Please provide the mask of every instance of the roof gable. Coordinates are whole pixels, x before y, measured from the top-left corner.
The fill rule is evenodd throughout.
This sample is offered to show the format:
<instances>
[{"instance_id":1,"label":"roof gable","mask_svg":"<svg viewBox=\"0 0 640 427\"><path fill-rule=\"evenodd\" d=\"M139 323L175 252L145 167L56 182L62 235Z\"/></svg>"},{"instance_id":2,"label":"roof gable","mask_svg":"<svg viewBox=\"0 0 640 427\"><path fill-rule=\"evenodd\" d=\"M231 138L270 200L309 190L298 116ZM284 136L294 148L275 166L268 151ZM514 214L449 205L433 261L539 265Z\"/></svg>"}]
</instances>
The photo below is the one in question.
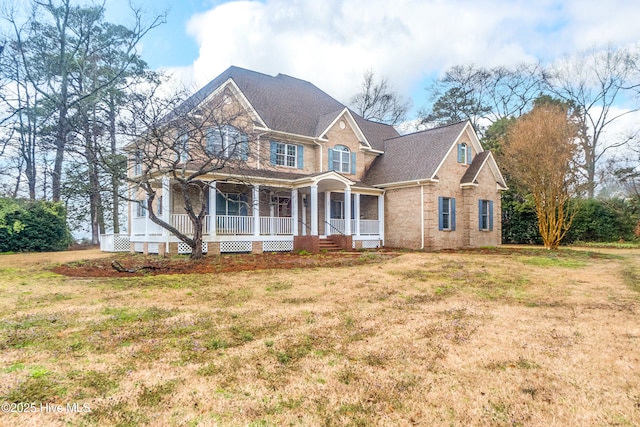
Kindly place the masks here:
<instances>
[{"instance_id":1,"label":"roof gable","mask_svg":"<svg viewBox=\"0 0 640 427\"><path fill-rule=\"evenodd\" d=\"M392 126L367 121L310 82L282 74L272 76L237 67L231 66L194 94L176 109L176 114L187 112L203 102L231 82L246 109L256 117L257 124L269 130L314 138L321 138L328 127L347 111L356 129L360 132L359 139L367 145L375 149L381 149L383 139L399 136Z\"/></svg>"},{"instance_id":2,"label":"roof gable","mask_svg":"<svg viewBox=\"0 0 640 427\"><path fill-rule=\"evenodd\" d=\"M374 185L432 179L436 179L436 173L468 124L468 121L431 129L385 140L383 145L385 153L373 163L366 175L365 181ZM478 147L482 150L478 142Z\"/></svg>"}]
</instances>

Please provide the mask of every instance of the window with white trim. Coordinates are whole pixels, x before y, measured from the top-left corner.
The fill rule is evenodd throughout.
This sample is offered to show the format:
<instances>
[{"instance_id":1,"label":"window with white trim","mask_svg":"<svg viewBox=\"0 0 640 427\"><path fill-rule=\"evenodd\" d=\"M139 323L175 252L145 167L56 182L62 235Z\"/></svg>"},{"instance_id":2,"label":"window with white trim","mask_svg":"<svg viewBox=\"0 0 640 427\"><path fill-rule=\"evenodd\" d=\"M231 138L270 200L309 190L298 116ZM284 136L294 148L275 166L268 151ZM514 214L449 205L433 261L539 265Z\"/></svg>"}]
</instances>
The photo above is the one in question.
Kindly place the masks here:
<instances>
[{"instance_id":1,"label":"window with white trim","mask_svg":"<svg viewBox=\"0 0 640 427\"><path fill-rule=\"evenodd\" d=\"M462 144L458 144L458 160L457 158L458 163L467 164L471 164L472 160L472 154L471 147L465 143L460 143Z\"/></svg>"},{"instance_id":2,"label":"window with white trim","mask_svg":"<svg viewBox=\"0 0 640 427\"><path fill-rule=\"evenodd\" d=\"M343 173L351 173L351 152L349 148L345 146L341 145L336 145L332 151L333 155L332 162L332 170Z\"/></svg>"},{"instance_id":3,"label":"window with white trim","mask_svg":"<svg viewBox=\"0 0 640 427\"><path fill-rule=\"evenodd\" d=\"M175 154L177 162L186 163L189 159L189 148L188 144L189 138L189 134L186 132L180 134L177 138L175 148Z\"/></svg>"},{"instance_id":4,"label":"window with white trim","mask_svg":"<svg viewBox=\"0 0 640 427\"><path fill-rule=\"evenodd\" d=\"M456 226L455 198L443 197L438 197L438 211L439 216L438 221L439 230L444 231L454 231L456 228Z\"/></svg>"},{"instance_id":5,"label":"window with white trim","mask_svg":"<svg viewBox=\"0 0 640 427\"><path fill-rule=\"evenodd\" d=\"M479 214L478 218L480 231L489 231L493 230L493 201L489 200L479 200L478 209L479 207Z\"/></svg>"},{"instance_id":6,"label":"window with white trim","mask_svg":"<svg viewBox=\"0 0 640 427\"><path fill-rule=\"evenodd\" d=\"M229 125L208 128L206 132L206 151L208 155L215 157L241 159L246 160L248 145L248 136L238 129Z\"/></svg>"},{"instance_id":7,"label":"window with white trim","mask_svg":"<svg viewBox=\"0 0 640 427\"><path fill-rule=\"evenodd\" d=\"M247 197L245 194L235 193L218 193L216 195L216 215L246 216L248 215L248 208Z\"/></svg>"},{"instance_id":8,"label":"window with white trim","mask_svg":"<svg viewBox=\"0 0 640 427\"><path fill-rule=\"evenodd\" d=\"M134 176L138 176L142 175L143 161L143 154L142 150L137 149L139 150L135 150L133 159L134 165L133 172Z\"/></svg>"},{"instance_id":9,"label":"window with white trim","mask_svg":"<svg viewBox=\"0 0 640 427\"><path fill-rule=\"evenodd\" d=\"M275 154L275 165L282 166L293 167L297 167L297 152L298 146L293 144L289 144L280 142L275 142L274 146Z\"/></svg>"},{"instance_id":10,"label":"window with white trim","mask_svg":"<svg viewBox=\"0 0 640 427\"><path fill-rule=\"evenodd\" d=\"M146 205L146 199L144 200L137 200L135 206L135 215L137 218L141 218L146 217L147 212Z\"/></svg>"}]
</instances>

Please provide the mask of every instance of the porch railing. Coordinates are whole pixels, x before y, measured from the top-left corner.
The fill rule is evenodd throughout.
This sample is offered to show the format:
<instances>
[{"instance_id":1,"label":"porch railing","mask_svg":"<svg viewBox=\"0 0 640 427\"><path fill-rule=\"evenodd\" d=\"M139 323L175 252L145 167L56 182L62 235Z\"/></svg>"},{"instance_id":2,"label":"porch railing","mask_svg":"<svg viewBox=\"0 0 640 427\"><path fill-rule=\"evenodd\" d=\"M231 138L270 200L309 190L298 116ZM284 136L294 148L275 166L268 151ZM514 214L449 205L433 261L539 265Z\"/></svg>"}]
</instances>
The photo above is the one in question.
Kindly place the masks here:
<instances>
[{"instance_id":1,"label":"porch railing","mask_svg":"<svg viewBox=\"0 0 640 427\"><path fill-rule=\"evenodd\" d=\"M260 217L260 234L267 235L292 235L292 217Z\"/></svg>"},{"instance_id":2,"label":"porch railing","mask_svg":"<svg viewBox=\"0 0 640 427\"><path fill-rule=\"evenodd\" d=\"M191 220L188 215L184 214L171 214L171 224L180 232L187 235L193 235L193 224ZM203 222L203 234L209 234L210 228L210 216L205 216Z\"/></svg>"},{"instance_id":3,"label":"porch railing","mask_svg":"<svg viewBox=\"0 0 640 427\"><path fill-rule=\"evenodd\" d=\"M360 219L360 226L359 235L378 235L380 230L380 220L368 220ZM344 234L345 228L345 219L330 219L329 223L331 232L333 234L339 233ZM351 220L351 231L352 235L356 235L357 225L357 220Z\"/></svg>"},{"instance_id":4,"label":"porch railing","mask_svg":"<svg viewBox=\"0 0 640 427\"><path fill-rule=\"evenodd\" d=\"M249 235L253 234L253 217L249 216L241 216L219 215L216 216L217 228L217 234L224 235Z\"/></svg>"},{"instance_id":5,"label":"porch railing","mask_svg":"<svg viewBox=\"0 0 640 427\"><path fill-rule=\"evenodd\" d=\"M216 224L216 233L220 235L250 235L254 234L254 217L250 216L218 215L215 220ZM259 234L264 235L293 235L293 219L290 217L259 217ZM171 214L171 224L181 232L188 235L193 234L193 225L187 214ZM359 235L377 235L380 231L380 220L360 220L360 221ZM346 224L344 219L330 219L328 226L331 234L344 234ZM144 234L144 221L147 218L136 218L134 221L134 233L138 231ZM211 217L206 215L203 225L203 234L210 234L211 230ZM351 220L351 228L352 234L356 234L356 220Z\"/></svg>"}]
</instances>

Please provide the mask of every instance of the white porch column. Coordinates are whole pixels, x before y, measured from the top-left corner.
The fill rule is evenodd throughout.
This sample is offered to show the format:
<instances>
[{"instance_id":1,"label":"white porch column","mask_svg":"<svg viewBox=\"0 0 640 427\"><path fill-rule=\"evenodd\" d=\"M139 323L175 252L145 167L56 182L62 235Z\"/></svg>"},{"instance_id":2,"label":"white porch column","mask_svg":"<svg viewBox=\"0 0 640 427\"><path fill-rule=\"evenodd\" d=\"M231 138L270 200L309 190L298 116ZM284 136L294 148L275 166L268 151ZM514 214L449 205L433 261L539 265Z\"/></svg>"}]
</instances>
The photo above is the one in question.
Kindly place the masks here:
<instances>
[{"instance_id":1,"label":"white porch column","mask_svg":"<svg viewBox=\"0 0 640 427\"><path fill-rule=\"evenodd\" d=\"M301 222L302 222L301 227L301 235L305 236L307 233L307 225L308 227L307 221L306 208L307 208L306 204L308 203L307 195L303 195L303 200L301 212L302 213L302 217Z\"/></svg>"},{"instance_id":2,"label":"white porch column","mask_svg":"<svg viewBox=\"0 0 640 427\"><path fill-rule=\"evenodd\" d=\"M292 232L293 236L298 236L298 189L292 189L291 196L291 200L292 222Z\"/></svg>"},{"instance_id":3,"label":"white porch column","mask_svg":"<svg viewBox=\"0 0 640 427\"><path fill-rule=\"evenodd\" d=\"M209 186L209 228L210 226L209 232L211 236L215 236L217 233L217 220L216 216L217 208L217 192L216 188L217 184L216 181L212 181Z\"/></svg>"},{"instance_id":4,"label":"white porch column","mask_svg":"<svg viewBox=\"0 0 640 427\"><path fill-rule=\"evenodd\" d=\"M324 227L325 231L325 235L330 235L332 231L330 226L331 212L331 192L329 191L325 191L324 196L325 194L325 222Z\"/></svg>"},{"instance_id":5,"label":"white porch column","mask_svg":"<svg viewBox=\"0 0 640 427\"><path fill-rule=\"evenodd\" d=\"M345 224L344 233L346 236L350 236L352 231L351 228L351 188L347 187L344 193L344 210Z\"/></svg>"},{"instance_id":6,"label":"white porch column","mask_svg":"<svg viewBox=\"0 0 640 427\"><path fill-rule=\"evenodd\" d=\"M171 223L170 199L171 195L170 188L170 178L165 175L162 179L162 203L161 201L162 214L161 219L167 223ZM170 234L167 230L163 228L162 235L167 236Z\"/></svg>"},{"instance_id":7,"label":"white porch column","mask_svg":"<svg viewBox=\"0 0 640 427\"><path fill-rule=\"evenodd\" d=\"M310 207L311 225L311 235L316 236L318 235L318 189L317 184L310 185L311 199Z\"/></svg>"},{"instance_id":8,"label":"white porch column","mask_svg":"<svg viewBox=\"0 0 640 427\"><path fill-rule=\"evenodd\" d=\"M253 187L252 199L253 215L253 225L254 229L253 236L260 236L260 229L259 206L259 185L255 184Z\"/></svg>"},{"instance_id":9,"label":"white porch column","mask_svg":"<svg viewBox=\"0 0 640 427\"><path fill-rule=\"evenodd\" d=\"M355 229L355 233L353 233L357 236L360 236L360 215L361 217L360 208L360 194L358 193L354 193L354 205Z\"/></svg>"},{"instance_id":10,"label":"white porch column","mask_svg":"<svg viewBox=\"0 0 640 427\"><path fill-rule=\"evenodd\" d=\"M379 229L379 233L384 245L384 195L379 195L378 198L378 213Z\"/></svg>"}]
</instances>

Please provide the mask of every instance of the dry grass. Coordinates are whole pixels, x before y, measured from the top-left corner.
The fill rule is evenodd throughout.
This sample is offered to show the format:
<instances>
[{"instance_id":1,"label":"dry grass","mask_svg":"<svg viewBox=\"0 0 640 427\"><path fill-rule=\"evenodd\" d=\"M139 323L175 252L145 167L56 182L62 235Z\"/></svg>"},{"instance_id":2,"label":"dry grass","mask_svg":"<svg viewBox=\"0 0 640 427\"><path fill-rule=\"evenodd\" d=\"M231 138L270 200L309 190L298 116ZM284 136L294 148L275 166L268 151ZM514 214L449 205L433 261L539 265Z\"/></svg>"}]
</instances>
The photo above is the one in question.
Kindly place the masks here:
<instances>
[{"instance_id":1,"label":"dry grass","mask_svg":"<svg viewBox=\"0 0 640 427\"><path fill-rule=\"evenodd\" d=\"M303 425L508 425L513 426L640 425L640 322L639 305L640 250L597 250L611 255L594 257L584 252L563 251L560 257L539 250L519 254L439 253L410 253L377 264L344 268L103 279L70 279L50 273L33 255L0 256L0 401L11 402L80 403L92 408L90 413L0 414L0 425L236 426ZM83 251L75 256L99 256Z\"/></svg>"}]
</instances>

